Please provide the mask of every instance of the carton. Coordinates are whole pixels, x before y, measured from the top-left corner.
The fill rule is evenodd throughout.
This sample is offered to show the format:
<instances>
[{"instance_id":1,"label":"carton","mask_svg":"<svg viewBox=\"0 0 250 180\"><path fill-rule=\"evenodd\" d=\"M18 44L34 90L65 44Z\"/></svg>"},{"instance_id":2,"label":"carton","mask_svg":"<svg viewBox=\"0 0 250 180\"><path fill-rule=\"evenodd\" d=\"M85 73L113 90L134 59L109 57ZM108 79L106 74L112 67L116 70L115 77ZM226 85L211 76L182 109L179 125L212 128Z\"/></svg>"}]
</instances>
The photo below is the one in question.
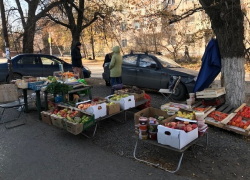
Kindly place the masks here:
<instances>
[{"instance_id":1,"label":"carton","mask_svg":"<svg viewBox=\"0 0 250 180\"><path fill-rule=\"evenodd\" d=\"M135 100L134 95L131 95L127 97L122 98L118 101L114 101L109 99L114 96L112 95L108 96L105 98L107 99L111 102L120 103L120 106L121 110L126 110L130 108L134 108L135 106Z\"/></svg>"},{"instance_id":2,"label":"carton","mask_svg":"<svg viewBox=\"0 0 250 180\"><path fill-rule=\"evenodd\" d=\"M41 113L42 121L47 124L52 125L51 116L52 110L48 110L50 111L42 111Z\"/></svg>"},{"instance_id":3,"label":"carton","mask_svg":"<svg viewBox=\"0 0 250 180\"><path fill-rule=\"evenodd\" d=\"M103 117L107 115L107 110L106 103L100 103L102 104L93 105L88 108L84 110L80 110L83 111L84 113L84 111L91 114L94 114L95 119L97 119L101 117ZM84 103L88 103L92 101L90 100L86 101L84 101L82 102L76 103L76 107L79 107L77 106Z\"/></svg>"},{"instance_id":4,"label":"carton","mask_svg":"<svg viewBox=\"0 0 250 180\"><path fill-rule=\"evenodd\" d=\"M53 125L56 126L61 129L65 129L66 131L66 119L62 117L60 117L54 114L51 115L51 120Z\"/></svg>"},{"instance_id":5,"label":"carton","mask_svg":"<svg viewBox=\"0 0 250 180\"><path fill-rule=\"evenodd\" d=\"M175 116L169 116L166 111L162 111L162 110L151 107L149 107L147 108L142 110L134 114L134 117L135 125L139 124L139 119L141 116L145 117L149 117L162 116L166 119L161 122L165 122L164 123L169 121L173 119L174 119Z\"/></svg>"},{"instance_id":6,"label":"carton","mask_svg":"<svg viewBox=\"0 0 250 180\"><path fill-rule=\"evenodd\" d=\"M76 116L81 117L84 115L86 115L90 117L89 121L85 122L84 124L80 123L81 124L72 122L69 121L66 121L66 130L71 133L75 135L78 135L79 134L90 127L94 125L95 125L95 119L93 114L89 114L84 112L81 112Z\"/></svg>"},{"instance_id":7,"label":"carton","mask_svg":"<svg viewBox=\"0 0 250 180\"><path fill-rule=\"evenodd\" d=\"M189 132L186 132L182 130L174 129L170 128L160 125L158 125L157 139L158 143L165 145L168 145L177 149L181 149L191 142L197 138L198 138L198 128L195 129Z\"/></svg>"},{"instance_id":8,"label":"carton","mask_svg":"<svg viewBox=\"0 0 250 180\"><path fill-rule=\"evenodd\" d=\"M120 112L120 103L114 103L116 104L108 105L107 108L107 115L110 115Z\"/></svg>"}]
</instances>

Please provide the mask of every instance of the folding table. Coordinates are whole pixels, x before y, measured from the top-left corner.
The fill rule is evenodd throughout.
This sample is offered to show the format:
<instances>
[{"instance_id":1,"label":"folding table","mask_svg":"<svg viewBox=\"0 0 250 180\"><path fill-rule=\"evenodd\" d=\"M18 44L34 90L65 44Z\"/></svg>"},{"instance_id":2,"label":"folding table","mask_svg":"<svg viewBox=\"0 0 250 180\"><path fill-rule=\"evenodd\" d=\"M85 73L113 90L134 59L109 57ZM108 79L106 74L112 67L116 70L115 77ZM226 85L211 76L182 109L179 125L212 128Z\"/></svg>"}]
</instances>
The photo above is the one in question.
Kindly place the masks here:
<instances>
[{"instance_id":1,"label":"folding table","mask_svg":"<svg viewBox=\"0 0 250 180\"><path fill-rule=\"evenodd\" d=\"M204 135L199 137L181 149L177 149L170 146L164 145L158 143L157 140L153 140L147 139L149 140L143 140L139 139L139 137L135 137L138 139L136 141L134 150L133 155L135 159L141 162L147 163L147 164L155 166L168 172L173 173L177 172L179 169L181 165L182 159L184 155L184 153L187 149L193 145L196 145L201 146L203 145L196 144L202 137L206 136L206 148L208 144L208 135L207 131ZM154 146L158 146L159 147L164 148L181 153L180 159L179 159L177 167L174 171L171 171L162 167L159 166L159 164L155 164L145 160L140 159L136 157L136 152L138 145L138 140L141 140L143 142L150 144Z\"/></svg>"}]
</instances>

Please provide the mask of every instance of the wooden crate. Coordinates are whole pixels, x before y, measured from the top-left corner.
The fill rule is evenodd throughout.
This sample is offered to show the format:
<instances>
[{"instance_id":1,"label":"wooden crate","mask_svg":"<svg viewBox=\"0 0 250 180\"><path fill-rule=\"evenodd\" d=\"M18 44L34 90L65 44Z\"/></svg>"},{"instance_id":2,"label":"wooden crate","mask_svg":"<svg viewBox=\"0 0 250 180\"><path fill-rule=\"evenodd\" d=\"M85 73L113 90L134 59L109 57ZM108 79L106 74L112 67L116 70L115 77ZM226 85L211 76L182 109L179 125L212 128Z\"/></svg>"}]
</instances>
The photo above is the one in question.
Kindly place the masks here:
<instances>
[{"instance_id":1,"label":"wooden crate","mask_svg":"<svg viewBox=\"0 0 250 180\"><path fill-rule=\"evenodd\" d=\"M198 92L196 92L196 98L215 98L220 96L226 94L225 87L220 87L222 88L208 88L202 91Z\"/></svg>"}]
</instances>

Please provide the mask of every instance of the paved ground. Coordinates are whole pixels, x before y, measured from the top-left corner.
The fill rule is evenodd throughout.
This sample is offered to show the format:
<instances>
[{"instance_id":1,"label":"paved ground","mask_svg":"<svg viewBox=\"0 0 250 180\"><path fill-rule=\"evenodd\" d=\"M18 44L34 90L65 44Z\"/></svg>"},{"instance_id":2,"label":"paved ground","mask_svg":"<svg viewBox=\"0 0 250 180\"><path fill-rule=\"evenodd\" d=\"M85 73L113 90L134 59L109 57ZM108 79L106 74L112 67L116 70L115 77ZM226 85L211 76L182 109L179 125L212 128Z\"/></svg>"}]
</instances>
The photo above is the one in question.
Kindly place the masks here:
<instances>
[{"instance_id":1,"label":"paved ground","mask_svg":"<svg viewBox=\"0 0 250 180\"><path fill-rule=\"evenodd\" d=\"M74 180L87 179L100 180L125 179L123 180L134 179L150 179L154 180L159 179L189 179L171 174L159 169L136 162L132 159L130 159L113 154L106 151L94 144L92 140L88 139L81 135L75 136L36 120L36 113L31 111L26 117L29 124L12 129L7 130L0 124L0 180L30 180L34 179L39 180ZM9 114L16 113L16 110L10 110ZM25 119L24 115L21 119Z\"/></svg>"}]
</instances>

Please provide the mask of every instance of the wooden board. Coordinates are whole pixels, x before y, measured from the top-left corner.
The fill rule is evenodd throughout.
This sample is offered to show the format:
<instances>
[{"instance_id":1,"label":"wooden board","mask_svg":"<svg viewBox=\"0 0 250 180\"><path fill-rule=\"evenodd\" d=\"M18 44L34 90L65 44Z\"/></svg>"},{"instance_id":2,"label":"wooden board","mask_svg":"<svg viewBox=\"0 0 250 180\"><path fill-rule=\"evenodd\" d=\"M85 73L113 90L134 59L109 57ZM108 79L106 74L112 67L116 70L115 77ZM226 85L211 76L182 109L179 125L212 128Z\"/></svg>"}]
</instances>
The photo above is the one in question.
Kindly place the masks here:
<instances>
[{"instance_id":1,"label":"wooden board","mask_svg":"<svg viewBox=\"0 0 250 180\"><path fill-rule=\"evenodd\" d=\"M246 103L243 103L241 106L234 111L236 113L241 110L245 105L246 107Z\"/></svg>"},{"instance_id":2,"label":"wooden board","mask_svg":"<svg viewBox=\"0 0 250 180\"><path fill-rule=\"evenodd\" d=\"M198 92L196 92L196 98L215 98L220 96L226 94L225 87L220 87L222 88L208 88L202 91Z\"/></svg>"},{"instance_id":3,"label":"wooden board","mask_svg":"<svg viewBox=\"0 0 250 180\"><path fill-rule=\"evenodd\" d=\"M245 136L249 136L250 135L249 130L245 130L242 128L237 127L235 126L227 125L222 128L229 131L232 131L238 134L244 135Z\"/></svg>"},{"instance_id":4,"label":"wooden board","mask_svg":"<svg viewBox=\"0 0 250 180\"><path fill-rule=\"evenodd\" d=\"M210 125L217 126L215 127L223 128L224 124L223 124L219 121L217 121L210 117L206 117L205 120L206 123Z\"/></svg>"}]
</instances>

